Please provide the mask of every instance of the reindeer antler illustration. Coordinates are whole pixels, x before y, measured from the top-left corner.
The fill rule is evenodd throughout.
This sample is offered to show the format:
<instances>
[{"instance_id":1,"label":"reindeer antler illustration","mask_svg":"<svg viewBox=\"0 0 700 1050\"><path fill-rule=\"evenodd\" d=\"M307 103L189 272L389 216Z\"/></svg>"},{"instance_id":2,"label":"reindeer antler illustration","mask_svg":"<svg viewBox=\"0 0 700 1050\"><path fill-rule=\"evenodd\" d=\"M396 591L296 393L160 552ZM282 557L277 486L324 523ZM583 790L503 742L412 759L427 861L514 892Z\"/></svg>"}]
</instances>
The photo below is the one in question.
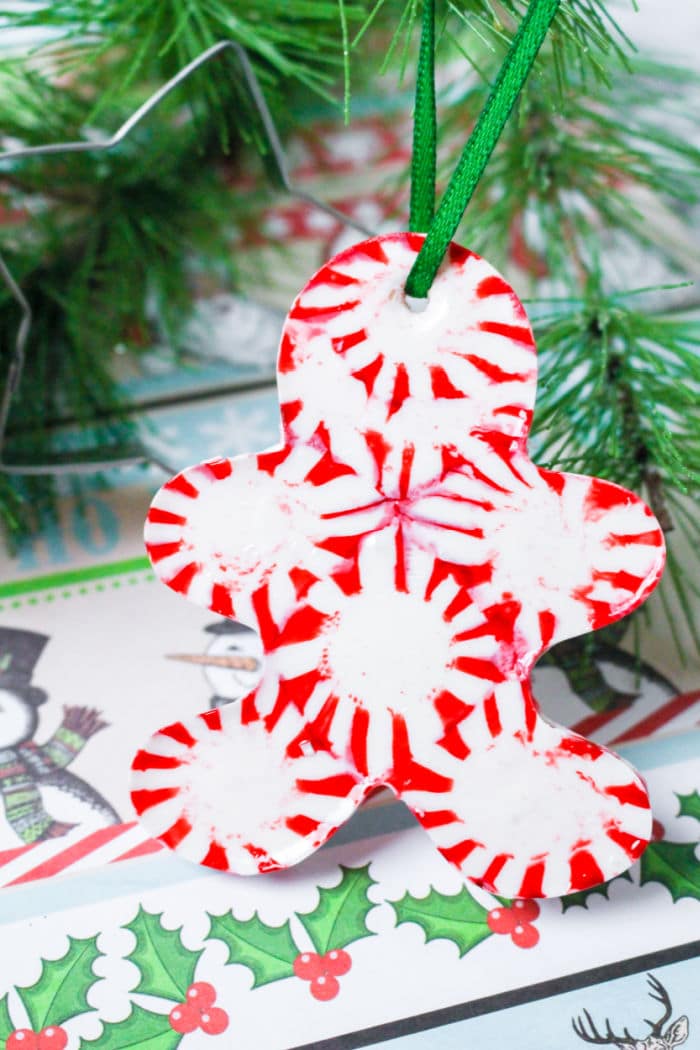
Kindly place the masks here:
<instances>
[{"instance_id":1,"label":"reindeer antler illustration","mask_svg":"<svg viewBox=\"0 0 700 1050\"><path fill-rule=\"evenodd\" d=\"M572 1027L580 1039L590 1044L614 1046L620 1049L626 1047L635 1048L637 1040L631 1034L628 1029L624 1027L622 1035L614 1034L609 1021L606 1017L605 1023L606 1027L604 1035L599 1032L588 1010L583 1009L583 1015L586 1023L580 1016L572 1021ZM586 1031L587 1024L590 1031Z\"/></svg>"},{"instance_id":2,"label":"reindeer antler illustration","mask_svg":"<svg viewBox=\"0 0 700 1050\"><path fill-rule=\"evenodd\" d=\"M645 1023L650 1027L652 1036L661 1037L663 1026L670 1020L672 1013L672 1007L669 995L664 987L654 975L648 973L647 978L651 989L648 993L651 998L662 1004L664 1008L664 1012L661 1018L655 1022L645 1019Z\"/></svg>"},{"instance_id":3,"label":"reindeer antler illustration","mask_svg":"<svg viewBox=\"0 0 700 1050\"><path fill-rule=\"evenodd\" d=\"M628 1047L632 1050L671 1050L687 1041L689 1030L688 1019L684 1014L664 1029L671 1017L673 1010L670 998L665 988L654 975L648 973L647 978L650 987L649 996L663 1006L663 1015L656 1021L645 1019L651 1033L645 1038L636 1039L625 1026L621 1035L615 1034L609 1021L606 1017L604 1033L599 1032L589 1012L584 1009L583 1014L572 1020L572 1027L579 1038L589 1044L603 1046L613 1046L621 1050Z\"/></svg>"}]
</instances>

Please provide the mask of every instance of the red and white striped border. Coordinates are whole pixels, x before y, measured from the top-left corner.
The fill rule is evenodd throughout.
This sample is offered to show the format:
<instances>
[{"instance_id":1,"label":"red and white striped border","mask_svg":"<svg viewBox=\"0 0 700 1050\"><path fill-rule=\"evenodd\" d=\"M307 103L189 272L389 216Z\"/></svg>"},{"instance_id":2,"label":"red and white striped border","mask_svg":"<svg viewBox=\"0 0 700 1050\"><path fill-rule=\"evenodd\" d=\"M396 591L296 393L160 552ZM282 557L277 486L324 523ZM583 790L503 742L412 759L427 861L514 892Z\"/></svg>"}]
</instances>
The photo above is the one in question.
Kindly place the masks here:
<instances>
[{"instance_id":1,"label":"red and white striped border","mask_svg":"<svg viewBox=\"0 0 700 1050\"><path fill-rule=\"evenodd\" d=\"M102 828L87 834L78 829L61 837L0 852L0 887L20 886L27 883L68 873L75 874L104 865L145 856L163 849L163 843L147 838L137 821Z\"/></svg>"}]
</instances>

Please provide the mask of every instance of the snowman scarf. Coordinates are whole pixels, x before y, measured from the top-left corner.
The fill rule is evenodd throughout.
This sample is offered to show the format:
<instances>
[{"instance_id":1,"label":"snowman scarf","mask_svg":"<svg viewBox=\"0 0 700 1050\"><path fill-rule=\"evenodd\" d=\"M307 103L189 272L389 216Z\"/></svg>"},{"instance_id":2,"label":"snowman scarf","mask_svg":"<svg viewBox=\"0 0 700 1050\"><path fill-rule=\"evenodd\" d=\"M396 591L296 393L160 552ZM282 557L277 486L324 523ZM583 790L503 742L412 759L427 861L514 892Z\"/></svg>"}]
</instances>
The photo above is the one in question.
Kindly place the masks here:
<instances>
[{"instance_id":1,"label":"snowman scarf","mask_svg":"<svg viewBox=\"0 0 700 1050\"><path fill-rule=\"evenodd\" d=\"M30 740L10 748L0 749L0 787L6 818L13 830L24 843L28 844L63 835L74 826L54 820L44 808L41 793L41 782L50 783L75 757L87 740L81 734L68 730L64 723L44 746Z\"/></svg>"}]
</instances>

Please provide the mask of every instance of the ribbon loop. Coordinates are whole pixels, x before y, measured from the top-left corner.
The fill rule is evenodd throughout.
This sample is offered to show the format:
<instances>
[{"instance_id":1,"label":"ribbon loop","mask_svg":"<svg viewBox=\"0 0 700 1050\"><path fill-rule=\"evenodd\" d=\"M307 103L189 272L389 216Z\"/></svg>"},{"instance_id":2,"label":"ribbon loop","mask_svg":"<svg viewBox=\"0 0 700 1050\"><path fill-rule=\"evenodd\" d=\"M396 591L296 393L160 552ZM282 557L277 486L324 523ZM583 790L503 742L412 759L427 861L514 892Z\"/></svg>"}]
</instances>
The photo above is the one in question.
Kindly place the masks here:
<instances>
[{"instance_id":1,"label":"ribbon loop","mask_svg":"<svg viewBox=\"0 0 700 1050\"><path fill-rule=\"evenodd\" d=\"M530 72L559 6L559 0L531 0L526 14L515 36L484 107L465 147L436 214L429 228L424 244L408 277L405 288L406 295L419 299L427 297L430 287L510 114L517 98Z\"/></svg>"}]
</instances>

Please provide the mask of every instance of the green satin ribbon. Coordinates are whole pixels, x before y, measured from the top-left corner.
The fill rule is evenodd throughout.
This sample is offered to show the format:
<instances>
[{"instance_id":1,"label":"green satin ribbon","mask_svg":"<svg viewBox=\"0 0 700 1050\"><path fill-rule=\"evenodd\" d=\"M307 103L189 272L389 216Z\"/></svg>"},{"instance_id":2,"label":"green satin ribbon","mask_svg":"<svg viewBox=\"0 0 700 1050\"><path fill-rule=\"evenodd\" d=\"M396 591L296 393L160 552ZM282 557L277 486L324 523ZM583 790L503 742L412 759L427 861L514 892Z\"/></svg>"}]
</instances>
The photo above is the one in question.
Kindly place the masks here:
<instances>
[{"instance_id":1,"label":"green satin ribbon","mask_svg":"<svg viewBox=\"0 0 700 1050\"><path fill-rule=\"evenodd\" d=\"M424 0L421 36L415 95L411 173L411 190L409 230L426 233L434 219L435 201L437 130L434 65L435 61L435 21L434 0Z\"/></svg>"},{"instance_id":2,"label":"green satin ribbon","mask_svg":"<svg viewBox=\"0 0 700 1050\"><path fill-rule=\"evenodd\" d=\"M484 107L465 147L434 218L435 167L434 34L434 0L424 0L422 33L416 94L411 197L411 229L427 229L427 236L406 282L405 293L420 300L427 296L436 274L533 64L559 6L559 0L531 0L526 14L515 36ZM429 151L432 140L432 158L421 155Z\"/></svg>"}]
</instances>

